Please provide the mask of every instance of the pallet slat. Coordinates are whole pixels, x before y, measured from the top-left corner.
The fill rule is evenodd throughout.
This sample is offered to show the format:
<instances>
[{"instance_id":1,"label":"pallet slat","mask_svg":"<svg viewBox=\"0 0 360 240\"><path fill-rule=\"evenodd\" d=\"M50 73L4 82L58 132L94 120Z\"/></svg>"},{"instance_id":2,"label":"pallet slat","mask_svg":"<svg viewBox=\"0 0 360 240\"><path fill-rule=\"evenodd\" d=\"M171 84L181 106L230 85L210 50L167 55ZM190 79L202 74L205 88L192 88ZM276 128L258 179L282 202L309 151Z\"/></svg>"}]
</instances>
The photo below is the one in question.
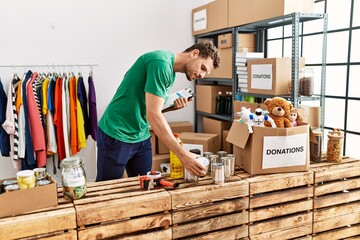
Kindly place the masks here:
<instances>
[{"instance_id":1,"label":"pallet slat","mask_svg":"<svg viewBox=\"0 0 360 240\"><path fill-rule=\"evenodd\" d=\"M251 240L255 240L274 239L291 239L301 237L312 234L312 225L310 224L308 225L303 226L287 229L283 229L265 233L259 235L251 236Z\"/></svg>"},{"instance_id":2,"label":"pallet slat","mask_svg":"<svg viewBox=\"0 0 360 240\"><path fill-rule=\"evenodd\" d=\"M352 203L341 205L336 206L328 208L325 208L314 212L314 221L321 221L330 218L332 218L337 216L346 215L351 213L360 212L360 202L356 202Z\"/></svg>"},{"instance_id":3,"label":"pallet slat","mask_svg":"<svg viewBox=\"0 0 360 240\"><path fill-rule=\"evenodd\" d=\"M223 230L219 231L212 232L207 234L198 235L198 236L190 237L187 239L196 240L212 240L216 239L223 240L230 240L247 238L248 234L248 228L245 224L244 226L236 227Z\"/></svg>"},{"instance_id":4,"label":"pallet slat","mask_svg":"<svg viewBox=\"0 0 360 240\"><path fill-rule=\"evenodd\" d=\"M326 183L326 184L317 185L314 192L315 196L323 195L333 193L342 191L347 190L355 189L360 188L360 178L355 178L357 179L352 179L344 181L342 180L335 182Z\"/></svg>"},{"instance_id":5,"label":"pallet slat","mask_svg":"<svg viewBox=\"0 0 360 240\"><path fill-rule=\"evenodd\" d=\"M158 240L162 239L166 240L167 239L172 239L172 230L170 229L165 229L167 230L162 230L154 232L148 233L139 234L122 237L116 238L116 240L135 240L160 239Z\"/></svg>"},{"instance_id":6,"label":"pallet slat","mask_svg":"<svg viewBox=\"0 0 360 240\"><path fill-rule=\"evenodd\" d=\"M358 211L357 213L353 213L345 215L338 216L320 221L315 221L313 224L313 229L314 233L317 233L335 229L349 225L353 224L357 224L360 223L360 214Z\"/></svg>"},{"instance_id":7,"label":"pallet slat","mask_svg":"<svg viewBox=\"0 0 360 240\"><path fill-rule=\"evenodd\" d=\"M322 208L335 205L344 204L360 200L360 190L356 190L356 191L347 192L343 192L329 195L321 197L315 197L314 202L314 209Z\"/></svg>"},{"instance_id":8,"label":"pallet slat","mask_svg":"<svg viewBox=\"0 0 360 240\"><path fill-rule=\"evenodd\" d=\"M355 239L360 239L360 225L354 225L350 227L346 227L333 230L325 232L325 233L316 234L313 238L315 240L320 240L339 239L348 239L346 240Z\"/></svg>"}]
</instances>

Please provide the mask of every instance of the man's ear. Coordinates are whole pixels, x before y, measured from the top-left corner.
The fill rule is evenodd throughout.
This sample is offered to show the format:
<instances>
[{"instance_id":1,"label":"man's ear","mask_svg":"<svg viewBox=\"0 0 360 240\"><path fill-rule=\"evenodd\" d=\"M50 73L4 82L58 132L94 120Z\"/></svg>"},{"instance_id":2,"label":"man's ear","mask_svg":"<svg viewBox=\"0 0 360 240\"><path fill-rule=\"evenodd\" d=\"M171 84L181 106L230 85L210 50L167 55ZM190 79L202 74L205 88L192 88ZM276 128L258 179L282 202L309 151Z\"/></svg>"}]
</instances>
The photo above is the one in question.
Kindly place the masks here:
<instances>
[{"instance_id":1,"label":"man's ear","mask_svg":"<svg viewBox=\"0 0 360 240\"><path fill-rule=\"evenodd\" d=\"M197 49L193 49L191 52L191 56L194 57L198 57L199 55L199 50Z\"/></svg>"}]
</instances>

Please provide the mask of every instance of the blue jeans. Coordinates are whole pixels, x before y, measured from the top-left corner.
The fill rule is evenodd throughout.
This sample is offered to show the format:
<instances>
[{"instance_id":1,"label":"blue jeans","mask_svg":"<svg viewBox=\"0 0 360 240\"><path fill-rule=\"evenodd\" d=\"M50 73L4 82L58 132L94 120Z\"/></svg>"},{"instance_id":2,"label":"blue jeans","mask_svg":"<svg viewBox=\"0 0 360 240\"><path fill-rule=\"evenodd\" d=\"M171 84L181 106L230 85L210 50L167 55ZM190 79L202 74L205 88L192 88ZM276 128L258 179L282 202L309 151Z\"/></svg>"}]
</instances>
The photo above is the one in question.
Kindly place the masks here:
<instances>
[{"instance_id":1,"label":"blue jeans","mask_svg":"<svg viewBox=\"0 0 360 240\"><path fill-rule=\"evenodd\" d=\"M96 182L101 181L119 179L123 177L124 169L126 168L128 177L132 177L140 175L146 175L148 171L151 171L152 163L152 148L150 138L146 140L136 143L126 143L115 139L109 136L99 128L97 134L97 173Z\"/></svg>"}]
</instances>

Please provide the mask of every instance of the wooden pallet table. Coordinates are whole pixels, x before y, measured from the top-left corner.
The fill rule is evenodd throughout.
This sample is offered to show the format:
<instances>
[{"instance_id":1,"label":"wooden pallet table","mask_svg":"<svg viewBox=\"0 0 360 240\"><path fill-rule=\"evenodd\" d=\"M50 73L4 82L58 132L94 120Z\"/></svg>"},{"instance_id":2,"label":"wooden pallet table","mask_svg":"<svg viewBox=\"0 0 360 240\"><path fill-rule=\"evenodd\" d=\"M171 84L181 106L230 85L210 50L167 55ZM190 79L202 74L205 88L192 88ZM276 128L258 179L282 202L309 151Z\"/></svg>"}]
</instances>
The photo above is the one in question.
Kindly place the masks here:
<instances>
[{"instance_id":1,"label":"wooden pallet table","mask_svg":"<svg viewBox=\"0 0 360 240\"><path fill-rule=\"evenodd\" d=\"M119 239L171 239L172 232L170 226L172 223L170 211L171 207L171 198L169 193L164 189L159 189L148 191L140 190L139 177L128 178L87 184L88 191L85 197L74 201L77 219L78 239L100 239L104 238Z\"/></svg>"},{"instance_id":2,"label":"wooden pallet table","mask_svg":"<svg viewBox=\"0 0 360 240\"><path fill-rule=\"evenodd\" d=\"M58 189L58 206L51 207L29 212L19 215L10 217L0 218L0 239L24 239L28 240L35 239L70 240L75 240L77 239L75 210L71 201L65 199L62 193L62 189Z\"/></svg>"},{"instance_id":3,"label":"wooden pallet table","mask_svg":"<svg viewBox=\"0 0 360 240\"><path fill-rule=\"evenodd\" d=\"M251 240L276 239L311 239L312 229L313 186L313 171L304 172L286 173L252 176L245 172L240 172L236 174L249 182L249 236Z\"/></svg>"},{"instance_id":4,"label":"wooden pallet table","mask_svg":"<svg viewBox=\"0 0 360 240\"><path fill-rule=\"evenodd\" d=\"M247 239L248 233L248 210L247 212L249 197L248 199L249 190L248 183L242 180L238 177L234 177L222 185L214 185L210 175L202 178L196 183L188 183L180 181L179 189L169 191L172 201L172 218L173 224L172 228L173 234L173 239L219 239L223 240L232 239Z\"/></svg>"},{"instance_id":5,"label":"wooden pallet table","mask_svg":"<svg viewBox=\"0 0 360 240\"><path fill-rule=\"evenodd\" d=\"M314 179L315 183L314 192L314 214L313 239L319 240L320 239L360 239L360 160L352 158L344 158L341 163L337 163L323 162L310 165L313 172L314 170Z\"/></svg>"}]
</instances>

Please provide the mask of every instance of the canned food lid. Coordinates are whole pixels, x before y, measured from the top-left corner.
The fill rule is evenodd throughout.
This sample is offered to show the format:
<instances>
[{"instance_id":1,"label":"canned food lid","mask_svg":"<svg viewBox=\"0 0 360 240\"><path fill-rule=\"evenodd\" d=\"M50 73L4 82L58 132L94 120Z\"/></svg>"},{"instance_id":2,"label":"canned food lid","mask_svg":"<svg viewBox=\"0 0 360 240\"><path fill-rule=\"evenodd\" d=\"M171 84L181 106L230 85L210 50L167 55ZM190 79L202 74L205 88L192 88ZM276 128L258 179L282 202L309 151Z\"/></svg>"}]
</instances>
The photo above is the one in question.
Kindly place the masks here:
<instances>
[{"instance_id":1,"label":"canned food lid","mask_svg":"<svg viewBox=\"0 0 360 240\"><path fill-rule=\"evenodd\" d=\"M209 164L209 160L205 157L198 157L197 160L204 166L208 166Z\"/></svg>"},{"instance_id":2,"label":"canned food lid","mask_svg":"<svg viewBox=\"0 0 360 240\"><path fill-rule=\"evenodd\" d=\"M16 184L11 184L13 185L8 185L3 189L8 190L19 190L19 186Z\"/></svg>"},{"instance_id":3,"label":"canned food lid","mask_svg":"<svg viewBox=\"0 0 360 240\"><path fill-rule=\"evenodd\" d=\"M16 176L19 177L25 177L34 176L34 171L32 170L24 170L17 172Z\"/></svg>"},{"instance_id":4,"label":"canned food lid","mask_svg":"<svg viewBox=\"0 0 360 240\"><path fill-rule=\"evenodd\" d=\"M45 172L46 170L46 168L36 168L32 170L35 172Z\"/></svg>"},{"instance_id":5,"label":"canned food lid","mask_svg":"<svg viewBox=\"0 0 360 240\"><path fill-rule=\"evenodd\" d=\"M51 181L49 180L39 180L38 182L37 180L37 185L40 186L47 185L51 183Z\"/></svg>"}]
</instances>

